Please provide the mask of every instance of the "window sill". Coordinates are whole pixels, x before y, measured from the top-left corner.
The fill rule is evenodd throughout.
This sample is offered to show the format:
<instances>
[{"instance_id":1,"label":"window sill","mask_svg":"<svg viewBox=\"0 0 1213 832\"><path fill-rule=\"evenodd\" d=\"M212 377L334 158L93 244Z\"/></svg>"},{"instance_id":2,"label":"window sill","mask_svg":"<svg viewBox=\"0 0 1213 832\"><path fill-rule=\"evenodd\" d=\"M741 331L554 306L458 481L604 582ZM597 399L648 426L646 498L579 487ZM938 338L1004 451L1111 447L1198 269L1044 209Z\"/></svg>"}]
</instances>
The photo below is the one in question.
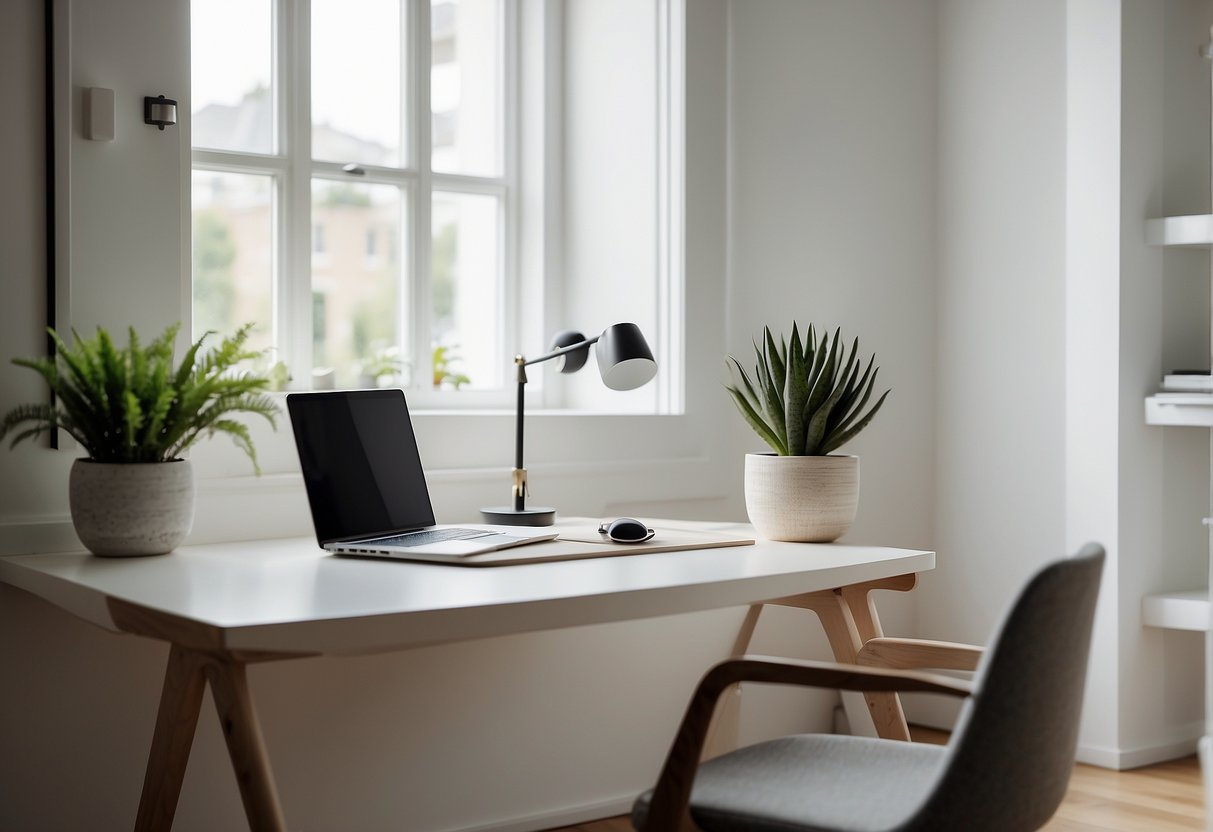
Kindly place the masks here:
<instances>
[{"instance_id":1,"label":"window sill","mask_svg":"<svg viewBox=\"0 0 1213 832\"><path fill-rule=\"evenodd\" d=\"M606 470L600 466L615 466L659 460L671 462L709 457L711 444L696 420L689 415L625 414L563 409L527 410L525 458L528 469L541 470L551 465L553 470ZM411 419L426 470L437 477L477 478L481 472L507 472L514 462L515 412L508 410L442 410L412 410ZM248 420L264 479L284 475L298 475L298 459L288 415L284 406L275 432L261 419ZM199 444L190 453L197 481L258 482L248 459L226 437L219 436Z\"/></svg>"}]
</instances>

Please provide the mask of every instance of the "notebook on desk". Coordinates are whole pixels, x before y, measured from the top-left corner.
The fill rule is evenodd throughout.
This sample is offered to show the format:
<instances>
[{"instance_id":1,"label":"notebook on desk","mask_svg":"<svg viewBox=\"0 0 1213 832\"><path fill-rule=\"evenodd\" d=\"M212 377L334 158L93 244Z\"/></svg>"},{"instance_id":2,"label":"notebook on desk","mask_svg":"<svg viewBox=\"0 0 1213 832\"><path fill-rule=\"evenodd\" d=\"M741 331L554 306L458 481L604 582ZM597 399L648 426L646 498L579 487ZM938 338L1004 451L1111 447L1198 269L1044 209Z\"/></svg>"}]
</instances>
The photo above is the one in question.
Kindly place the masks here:
<instances>
[{"instance_id":1,"label":"notebook on desk","mask_svg":"<svg viewBox=\"0 0 1213 832\"><path fill-rule=\"evenodd\" d=\"M550 528L500 527L472 524L457 527L436 524L418 448L402 390L392 389L289 394L287 403L316 534L320 547L342 556L438 561L454 561L479 554L554 539L558 533Z\"/></svg>"}]
</instances>

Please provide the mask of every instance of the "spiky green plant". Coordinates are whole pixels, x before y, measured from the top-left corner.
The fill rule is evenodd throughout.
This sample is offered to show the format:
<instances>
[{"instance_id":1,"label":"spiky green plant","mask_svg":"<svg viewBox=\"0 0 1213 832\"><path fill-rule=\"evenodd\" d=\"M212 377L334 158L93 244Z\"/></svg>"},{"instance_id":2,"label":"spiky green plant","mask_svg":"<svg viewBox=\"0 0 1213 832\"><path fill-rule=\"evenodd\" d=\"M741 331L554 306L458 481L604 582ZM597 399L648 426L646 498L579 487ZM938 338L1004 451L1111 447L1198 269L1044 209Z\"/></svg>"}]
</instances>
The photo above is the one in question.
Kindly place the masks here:
<instances>
[{"instance_id":1,"label":"spiky green plant","mask_svg":"<svg viewBox=\"0 0 1213 832\"><path fill-rule=\"evenodd\" d=\"M739 383L726 386L744 419L779 455L810 456L830 454L853 438L868 425L883 404L890 391L886 390L869 410L863 411L871 396L879 368L874 366L874 353L860 377L857 337L848 353L838 328L831 339L827 331L818 342L813 325L809 326L803 344L795 321L789 342L781 333L778 343L768 327L764 329L762 346L754 345L757 360L753 381L734 356L727 356Z\"/></svg>"},{"instance_id":2,"label":"spiky green plant","mask_svg":"<svg viewBox=\"0 0 1213 832\"><path fill-rule=\"evenodd\" d=\"M48 330L56 349L54 358L15 358L12 363L38 371L54 393L54 403L20 405L7 413L0 424L0 440L12 433L11 447L57 427L74 437L96 463L153 463L174 460L201 438L226 433L249 457L259 474L254 446L247 426L229 417L236 413L252 413L265 417L275 428L279 407L264 393L270 382L267 376L235 370L240 362L260 355L244 348L252 324L243 327L208 351L202 346L211 333L203 334L187 351L179 367L173 368L173 346L180 324L174 324L148 346L142 346L133 327L126 348L117 348L106 330L99 327L93 339L82 338L73 331L74 343L69 347L53 329Z\"/></svg>"}]
</instances>

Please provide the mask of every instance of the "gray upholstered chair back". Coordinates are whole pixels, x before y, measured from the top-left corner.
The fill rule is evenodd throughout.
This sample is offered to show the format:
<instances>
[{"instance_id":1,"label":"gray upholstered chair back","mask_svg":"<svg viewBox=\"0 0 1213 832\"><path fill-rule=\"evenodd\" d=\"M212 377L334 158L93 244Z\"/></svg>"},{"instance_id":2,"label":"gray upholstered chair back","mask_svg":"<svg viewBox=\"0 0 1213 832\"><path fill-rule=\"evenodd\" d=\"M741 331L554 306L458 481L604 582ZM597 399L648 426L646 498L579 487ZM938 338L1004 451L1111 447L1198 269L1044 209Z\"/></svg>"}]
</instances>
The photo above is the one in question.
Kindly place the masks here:
<instances>
[{"instance_id":1,"label":"gray upholstered chair back","mask_svg":"<svg viewBox=\"0 0 1213 832\"><path fill-rule=\"evenodd\" d=\"M937 788L919 812L912 827L926 829L980 829L984 832L1035 829L1044 824L1064 798L1074 761L1093 620L1104 557L1104 548L1090 543L1072 558L1051 563L1034 576L1010 609L976 676L976 693L965 705Z\"/></svg>"}]
</instances>

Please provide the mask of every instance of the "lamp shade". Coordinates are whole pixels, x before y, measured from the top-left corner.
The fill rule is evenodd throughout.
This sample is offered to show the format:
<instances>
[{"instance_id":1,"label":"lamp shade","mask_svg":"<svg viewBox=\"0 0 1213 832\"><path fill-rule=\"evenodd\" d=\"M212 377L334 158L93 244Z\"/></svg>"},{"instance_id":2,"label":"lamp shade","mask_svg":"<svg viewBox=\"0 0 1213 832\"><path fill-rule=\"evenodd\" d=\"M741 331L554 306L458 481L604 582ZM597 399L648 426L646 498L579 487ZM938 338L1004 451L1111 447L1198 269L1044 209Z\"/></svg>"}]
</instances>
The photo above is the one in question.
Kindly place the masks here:
<instances>
[{"instance_id":1,"label":"lamp shade","mask_svg":"<svg viewBox=\"0 0 1213 832\"><path fill-rule=\"evenodd\" d=\"M559 372L566 374L571 374L581 369L588 359L590 347L585 335L580 332L569 330L565 330L558 333L553 337L549 350L554 351L566 348L581 343L585 343L584 348L573 351L557 358L556 366Z\"/></svg>"},{"instance_id":2,"label":"lamp shade","mask_svg":"<svg viewBox=\"0 0 1213 832\"><path fill-rule=\"evenodd\" d=\"M617 323L607 328L599 338L595 350L601 377L608 388L620 391L638 388L652 379L658 370L651 350L639 328L634 323Z\"/></svg>"}]
</instances>

